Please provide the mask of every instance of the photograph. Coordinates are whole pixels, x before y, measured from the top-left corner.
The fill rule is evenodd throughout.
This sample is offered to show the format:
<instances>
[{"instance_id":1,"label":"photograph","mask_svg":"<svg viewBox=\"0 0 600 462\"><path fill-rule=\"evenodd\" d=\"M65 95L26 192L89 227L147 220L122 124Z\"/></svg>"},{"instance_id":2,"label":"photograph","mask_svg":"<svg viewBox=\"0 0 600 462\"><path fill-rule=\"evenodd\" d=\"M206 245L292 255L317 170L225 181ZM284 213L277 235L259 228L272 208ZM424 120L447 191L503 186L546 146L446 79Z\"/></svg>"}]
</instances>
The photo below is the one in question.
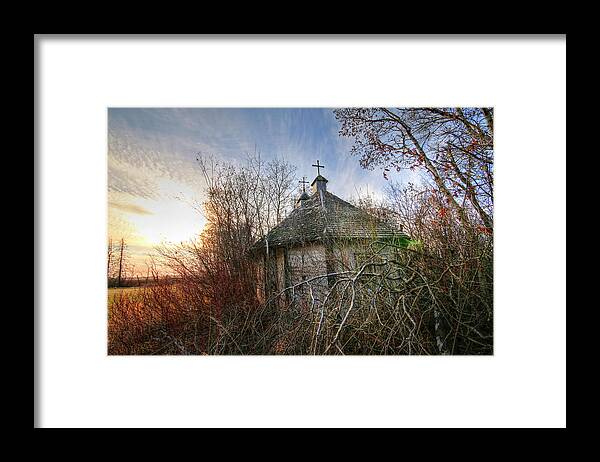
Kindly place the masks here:
<instances>
[{"instance_id":1,"label":"photograph","mask_svg":"<svg viewBox=\"0 0 600 462\"><path fill-rule=\"evenodd\" d=\"M454 34L276 34L126 34L34 35L34 428L39 429L443 429L566 429L566 35Z\"/></svg>"},{"instance_id":2,"label":"photograph","mask_svg":"<svg viewBox=\"0 0 600 462\"><path fill-rule=\"evenodd\" d=\"M108 224L106 232L107 355L494 355L494 107L383 107L107 107L107 176Z\"/></svg>"}]
</instances>

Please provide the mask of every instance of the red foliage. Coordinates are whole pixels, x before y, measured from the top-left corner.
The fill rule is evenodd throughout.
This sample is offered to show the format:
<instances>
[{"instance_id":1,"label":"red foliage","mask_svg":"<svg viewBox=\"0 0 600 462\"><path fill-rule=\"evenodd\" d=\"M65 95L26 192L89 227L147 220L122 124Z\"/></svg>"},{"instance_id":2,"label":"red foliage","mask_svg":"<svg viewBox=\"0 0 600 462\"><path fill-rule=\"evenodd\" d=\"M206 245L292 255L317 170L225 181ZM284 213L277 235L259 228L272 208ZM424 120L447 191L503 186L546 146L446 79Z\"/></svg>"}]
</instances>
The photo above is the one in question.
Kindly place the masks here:
<instances>
[{"instance_id":1,"label":"red foliage","mask_svg":"<svg viewBox=\"0 0 600 462\"><path fill-rule=\"evenodd\" d=\"M481 225L477 227L477 229L480 233L490 235L492 234L492 229L482 225Z\"/></svg>"}]
</instances>

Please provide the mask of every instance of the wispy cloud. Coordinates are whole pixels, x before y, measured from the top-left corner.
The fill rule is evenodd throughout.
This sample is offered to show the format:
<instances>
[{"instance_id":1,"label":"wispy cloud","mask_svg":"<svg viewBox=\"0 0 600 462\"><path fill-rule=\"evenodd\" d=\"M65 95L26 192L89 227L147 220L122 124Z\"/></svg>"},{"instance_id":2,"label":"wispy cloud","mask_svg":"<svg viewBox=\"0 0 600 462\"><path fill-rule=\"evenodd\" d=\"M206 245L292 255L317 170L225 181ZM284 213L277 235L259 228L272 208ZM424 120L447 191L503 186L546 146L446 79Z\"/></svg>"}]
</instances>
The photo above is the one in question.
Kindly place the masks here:
<instances>
[{"instance_id":1,"label":"wispy cloud","mask_svg":"<svg viewBox=\"0 0 600 462\"><path fill-rule=\"evenodd\" d=\"M109 207L110 207L129 213L143 215L150 215L154 213L149 211L143 207L135 204L121 203L113 201L109 201Z\"/></svg>"}]
</instances>

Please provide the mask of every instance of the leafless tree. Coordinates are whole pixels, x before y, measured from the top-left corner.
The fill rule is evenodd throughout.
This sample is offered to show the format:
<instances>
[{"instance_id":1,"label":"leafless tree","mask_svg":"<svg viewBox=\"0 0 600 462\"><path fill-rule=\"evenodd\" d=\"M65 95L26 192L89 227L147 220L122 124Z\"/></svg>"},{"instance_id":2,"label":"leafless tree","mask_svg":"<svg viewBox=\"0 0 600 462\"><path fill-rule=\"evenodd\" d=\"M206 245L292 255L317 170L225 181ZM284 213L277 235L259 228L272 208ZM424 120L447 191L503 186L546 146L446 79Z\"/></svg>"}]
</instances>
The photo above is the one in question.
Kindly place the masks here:
<instances>
[{"instance_id":1,"label":"leafless tree","mask_svg":"<svg viewBox=\"0 0 600 462\"><path fill-rule=\"evenodd\" d=\"M107 256L107 277L109 285L115 284L119 287L122 286L127 277L134 272L135 267L131 265L127 242L123 236L115 245L112 238L109 238Z\"/></svg>"},{"instance_id":2,"label":"leafless tree","mask_svg":"<svg viewBox=\"0 0 600 462\"><path fill-rule=\"evenodd\" d=\"M115 247L114 249L112 238L109 238L107 249L107 279L109 286L112 275L114 262Z\"/></svg>"},{"instance_id":3,"label":"leafless tree","mask_svg":"<svg viewBox=\"0 0 600 462\"><path fill-rule=\"evenodd\" d=\"M119 254L118 275L118 280L117 284L120 288L122 284L122 280L124 265L125 243L123 237L120 241L119 248Z\"/></svg>"}]
</instances>

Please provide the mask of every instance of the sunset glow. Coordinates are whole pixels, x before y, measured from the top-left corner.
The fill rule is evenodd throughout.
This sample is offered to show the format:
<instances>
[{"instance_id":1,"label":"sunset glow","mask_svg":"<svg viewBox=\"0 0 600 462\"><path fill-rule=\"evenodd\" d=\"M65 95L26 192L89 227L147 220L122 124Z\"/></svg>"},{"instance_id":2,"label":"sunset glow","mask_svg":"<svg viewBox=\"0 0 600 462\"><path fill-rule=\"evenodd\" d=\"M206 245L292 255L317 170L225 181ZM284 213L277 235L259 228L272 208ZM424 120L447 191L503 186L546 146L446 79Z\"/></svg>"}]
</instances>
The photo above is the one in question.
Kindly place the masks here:
<instances>
[{"instance_id":1,"label":"sunset glow","mask_svg":"<svg viewBox=\"0 0 600 462\"><path fill-rule=\"evenodd\" d=\"M349 198L365 191L376 196L381 194L385 185L380 172L362 169L356 160L349 155L351 140L338 136L339 127L331 109L180 109L158 108L109 108L108 113L108 237L114 241L124 238L127 242L131 260L135 267L135 273L146 274L148 260L157 245L178 243L195 239L205 226L206 221L201 211L206 186L197 160L198 156L209 156L220 162L239 164L244 162L249 153L260 153L262 159L282 158L298 167L299 178L315 174L311 165L317 158L327 166L324 172L339 197Z\"/></svg>"},{"instance_id":2,"label":"sunset glow","mask_svg":"<svg viewBox=\"0 0 600 462\"><path fill-rule=\"evenodd\" d=\"M161 244L175 244L188 241L196 238L202 230L205 224L205 219L198 209L198 204L193 203L199 198L188 185L170 180L160 179L156 192L156 198L150 198L115 192L109 193L109 235L116 239L123 236L128 241L131 254L138 271L146 272L145 262L155 247Z\"/></svg>"},{"instance_id":3,"label":"sunset glow","mask_svg":"<svg viewBox=\"0 0 600 462\"><path fill-rule=\"evenodd\" d=\"M204 217L192 207L191 203L194 199L194 192L187 185L169 180L160 180L158 190L159 200L138 198L136 202L146 213L129 213L129 219L142 239L141 244L152 246L165 242L174 243L190 240L198 235L204 224Z\"/></svg>"}]
</instances>

